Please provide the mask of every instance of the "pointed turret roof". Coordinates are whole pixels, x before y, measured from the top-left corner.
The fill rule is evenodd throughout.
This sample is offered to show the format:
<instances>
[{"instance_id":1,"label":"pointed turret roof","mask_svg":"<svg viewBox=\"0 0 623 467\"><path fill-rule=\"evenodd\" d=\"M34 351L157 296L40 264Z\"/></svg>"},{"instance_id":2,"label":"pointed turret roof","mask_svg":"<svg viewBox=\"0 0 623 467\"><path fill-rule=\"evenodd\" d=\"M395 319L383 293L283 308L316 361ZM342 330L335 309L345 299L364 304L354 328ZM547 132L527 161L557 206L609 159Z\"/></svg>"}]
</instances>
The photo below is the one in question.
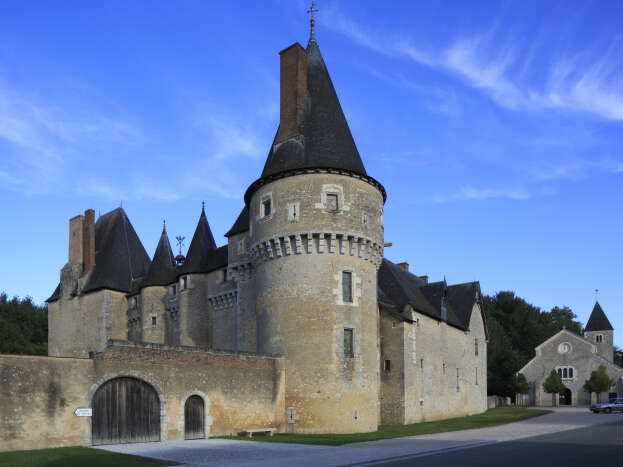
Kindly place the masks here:
<instances>
[{"instance_id":1,"label":"pointed turret roof","mask_svg":"<svg viewBox=\"0 0 623 467\"><path fill-rule=\"evenodd\" d=\"M613 328L600 305L597 300L592 311L584 331L594 331L613 330Z\"/></svg>"},{"instance_id":2,"label":"pointed turret roof","mask_svg":"<svg viewBox=\"0 0 623 467\"><path fill-rule=\"evenodd\" d=\"M206 268L210 262L210 257L216 249L216 244L206 216L204 207L202 207L202 211L183 266L179 271L179 274L198 273L207 272Z\"/></svg>"},{"instance_id":3,"label":"pointed turret roof","mask_svg":"<svg viewBox=\"0 0 623 467\"><path fill-rule=\"evenodd\" d=\"M349 174L362 178L377 187L386 198L385 191L381 184L367 174L342 109L336 92L316 40L311 38L306 49L306 71L307 93L299 127L300 134L284 141L277 142L277 135L271 146L261 177L250 186L245 195L247 204L254 191L268 181L305 170L326 170Z\"/></svg>"},{"instance_id":4,"label":"pointed turret roof","mask_svg":"<svg viewBox=\"0 0 623 467\"><path fill-rule=\"evenodd\" d=\"M146 276L150 263L150 259L124 210L121 207L99 217L95 225L95 263L83 292L88 292L104 288L126 292L131 292L137 282Z\"/></svg>"},{"instance_id":5,"label":"pointed turret roof","mask_svg":"<svg viewBox=\"0 0 623 467\"><path fill-rule=\"evenodd\" d=\"M307 96L300 127L303 138L288 141L272 146L261 177L271 176L283 171L306 168L322 168L343 169L359 175L367 175L324 61L316 41L311 39L306 50L307 66Z\"/></svg>"},{"instance_id":6,"label":"pointed turret roof","mask_svg":"<svg viewBox=\"0 0 623 467\"><path fill-rule=\"evenodd\" d=\"M166 230L166 226L163 226L163 230L146 277L141 287L154 286L165 286L175 281L176 277L176 267L173 253Z\"/></svg>"}]
</instances>

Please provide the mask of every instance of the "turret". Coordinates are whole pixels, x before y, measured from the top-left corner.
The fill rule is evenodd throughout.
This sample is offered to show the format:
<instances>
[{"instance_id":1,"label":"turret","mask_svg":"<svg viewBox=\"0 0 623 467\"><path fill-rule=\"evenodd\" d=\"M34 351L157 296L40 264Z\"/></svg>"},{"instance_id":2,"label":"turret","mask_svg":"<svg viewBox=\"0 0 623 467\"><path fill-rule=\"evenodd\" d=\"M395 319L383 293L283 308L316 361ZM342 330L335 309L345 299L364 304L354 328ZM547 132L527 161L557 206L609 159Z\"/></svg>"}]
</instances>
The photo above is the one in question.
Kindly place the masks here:
<instances>
[{"instance_id":1,"label":"turret","mask_svg":"<svg viewBox=\"0 0 623 467\"><path fill-rule=\"evenodd\" d=\"M597 300L587 323L584 333L585 338L597 346L597 353L612 362L614 358L613 328L599 303Z\"/></svg>"},{"instance_id":2,"label":"turret","mask_svg":"<svg viewBox=\"0 0 623 467\"><path fill-rule=\"evenodd\" d=\"M383 256L383 234L382 215L385 193L383 187L366 173L316 41L312 37L305 51L298 43L281 52L281 113L279 129L272 145L261 177L250 186L245 195L249 219L248 253L253 262L252 298L257 318L257 347L260 352L285 355L287 368L286 403L289 430L297 432L326 432L328 426L335 432L359 432L376 431L378 423L378 380L377 271Z\"/></svg>"}]
</instances>

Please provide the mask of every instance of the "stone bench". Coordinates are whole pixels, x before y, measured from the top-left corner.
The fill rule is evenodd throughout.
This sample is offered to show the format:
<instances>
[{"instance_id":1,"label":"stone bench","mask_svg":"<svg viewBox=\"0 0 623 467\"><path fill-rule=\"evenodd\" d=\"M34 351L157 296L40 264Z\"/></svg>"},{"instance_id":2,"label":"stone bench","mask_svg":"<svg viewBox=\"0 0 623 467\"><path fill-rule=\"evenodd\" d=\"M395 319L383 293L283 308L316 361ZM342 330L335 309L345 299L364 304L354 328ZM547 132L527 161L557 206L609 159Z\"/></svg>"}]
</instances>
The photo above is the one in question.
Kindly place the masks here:
<instances>
[{"instance_id":1,"label":"stone bench","mask_svg":"<svg viewBox=\"0 0 623 467\"><path fill-rule=\"evenodd\" d=\"M256 429L251 429L243 430L238 434L242 436L246 436L250 438L255 434L261 433L264 434L268 434L269 436L273 436L276 431L276 428L260 428Z\"/></svg>"}]
</instances>

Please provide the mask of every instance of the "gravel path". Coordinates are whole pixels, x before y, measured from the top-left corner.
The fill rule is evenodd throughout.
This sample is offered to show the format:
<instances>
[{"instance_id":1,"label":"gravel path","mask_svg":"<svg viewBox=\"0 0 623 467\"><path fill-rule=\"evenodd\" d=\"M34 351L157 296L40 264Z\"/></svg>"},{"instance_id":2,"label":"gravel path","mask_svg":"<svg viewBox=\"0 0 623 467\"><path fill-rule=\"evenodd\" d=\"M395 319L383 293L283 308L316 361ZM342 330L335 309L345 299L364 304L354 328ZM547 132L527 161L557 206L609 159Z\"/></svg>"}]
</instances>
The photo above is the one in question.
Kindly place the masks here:
<instances>
[{"instance_id":1,"label":"gravel path","mask_svg":"<svg viewBox=\"0 0 623 467\"><path fill-rule=\"evenodd\" d=\"M390 458L414 455L424 455L442 451L465 448L541 435L623 420L623 414L592 414L585 408L556 408L554 413L519 422L494 427L350 444L336 447L254 442L216 439L185 441L172 441L103 446L96 447L115 452L138 455L166 460L189 466L234 467L256 467L261 466L282 467L299 466L304 467L327 466L339 466L364 463Z\"/></svg>"}]
</instances>

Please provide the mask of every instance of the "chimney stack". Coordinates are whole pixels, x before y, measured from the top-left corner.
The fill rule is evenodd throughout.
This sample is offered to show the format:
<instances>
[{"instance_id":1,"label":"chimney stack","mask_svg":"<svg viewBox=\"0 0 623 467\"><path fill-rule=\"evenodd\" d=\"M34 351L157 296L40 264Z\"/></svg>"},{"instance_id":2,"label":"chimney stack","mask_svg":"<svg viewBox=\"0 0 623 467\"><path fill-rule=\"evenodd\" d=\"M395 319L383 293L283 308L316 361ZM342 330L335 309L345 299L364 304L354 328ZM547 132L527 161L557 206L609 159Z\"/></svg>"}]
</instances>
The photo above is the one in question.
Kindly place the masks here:
<instances>
[{"instance_id":1,"label":"chimney stack","mask_svg":"<svg viewBox=\"0 0 623 467\"><path fill-rule=\"evenodd\" d=\"M306 56L306 51L298 42L279 52L280 58L280 123L276 139L276 143L283 141L299 134L299 127L303 110L307 95Z\"/></svg>"},{"instance_id":2,"label":"chimney stack","mask_svg":"<svg viewBox=\"0 0 623 467\"><path fill-rule=\"evenodd\" d=\"M76 216L70 219L69 238L69 262L80 262L83 266L82 275L87 273L94 265L95 255L95 240L94 217L94 211L90 209L83 215Z\"/></svg>"},{"instance_id":3,"label":"chimney stack","mask_svg":"<svg viewBox=\"0 0 623 467\"><path fill-rule=\"evenodd\" d=\"M398 266L404 270L407 271L409 271L409 264L406 262L402 262L397 264L397 266Z\"/></svg>"},{"instance_id":4,"label":"chimney stack","mask_svg":"<svg viewBox=\"0 0 623 467\"><path fill-rule=\"evenodd\" d=\"M422 275L424 276L419 276L419 278L423 280L425 284L428 284L429 278L427 275Z\"/></svg>"}]
</instances>

